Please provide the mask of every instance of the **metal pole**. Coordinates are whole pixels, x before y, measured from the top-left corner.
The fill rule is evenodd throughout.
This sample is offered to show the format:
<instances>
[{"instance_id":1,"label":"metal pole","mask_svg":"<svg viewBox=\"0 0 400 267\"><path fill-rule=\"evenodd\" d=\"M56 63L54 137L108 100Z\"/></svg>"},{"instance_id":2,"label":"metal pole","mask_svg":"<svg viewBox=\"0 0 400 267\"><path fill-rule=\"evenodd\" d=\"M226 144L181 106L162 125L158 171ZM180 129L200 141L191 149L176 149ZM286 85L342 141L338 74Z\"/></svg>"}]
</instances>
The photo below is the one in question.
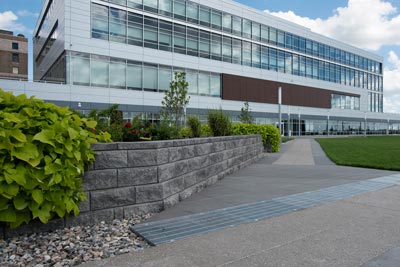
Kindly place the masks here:
<instances>
[{"instance_id":1,"label":"metal pole","mask_svg":"<svg viewBox=\"0 0 400 267\"><path fill-rule=\"evenodd\" d=\"M298 135L300 138L301 134L301 119L300 110L299 108L298 121Z\"/></svg>"},{"instance_id":2,"label":"metal pole","mask_svg":"<svg viewBox=\"0 0 400 267\"><path fill-rule=\"evenodd\" d=\"M288 113L288 129L287 127L288 131L288 137L291 137L291 127L290 112L290 106L287 108L289 108Z\"/></svg>"},{"instance_id":3,"label":"metal pole","mask_svg":"<svg viewBox=\"0 0 400 267\"><path fill-rule=\"evenodd\" d=\"M279 115L279 130L282 137L282 124L281 126L282 118L281 110L282 100L282 87L279 87L278 90L278 99Z\"/></svg>"},{"instance_id":4,"label":"metal pole","mask_svg":"<svg viewBox=\"0 0 400 267\"><path fill-rule=\"evenodd\" d=\"M364 136L368 135L367 134L367 116L365 111L364 124Z\"/></svg>"},{"instance_id":5,"label":"metal pole","mask_svg":"<svg viewBox=\"0 0 400 267\"><path fill-rule=\"evenodd\" d=\"M328 112L327 119L327 136L331 135L330 134L329 123L330 116Z\"/></svg>"},{"instance_id":6,"label":"metal pole","mask_svg":"<svg viewBox=\"0 0 400 267\"><path fill-rule=\"evenodd\" d=\"M390 126L390 120L389 118L388 118L387 122L388 120L387 127L386 135L389 135L389 132L390 128L389 130Z\"/></svg>"}]
</instances>

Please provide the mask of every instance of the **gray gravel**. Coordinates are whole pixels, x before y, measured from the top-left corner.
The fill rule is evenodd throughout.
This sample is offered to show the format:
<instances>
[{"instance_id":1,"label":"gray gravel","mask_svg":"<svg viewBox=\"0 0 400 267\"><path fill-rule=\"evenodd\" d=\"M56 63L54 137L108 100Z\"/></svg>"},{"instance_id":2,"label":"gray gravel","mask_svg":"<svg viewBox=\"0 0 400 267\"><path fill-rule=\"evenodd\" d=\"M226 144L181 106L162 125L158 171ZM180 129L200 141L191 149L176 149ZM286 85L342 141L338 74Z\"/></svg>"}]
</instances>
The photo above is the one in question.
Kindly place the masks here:
<instances>
[{"instance_id":1,"label":"gray gravel","mask_svg":"<svg viewBox=\"0 0 400 267\"><path fill-rule=\"evenodd\" d=\"M93 226L81 227L80 226L62 229L54 232L36 233L29 235L24 235L6 240L0 240L0 267L26 266L41 267L53 266L57 267L66 266L74 266L92 260L113 257L118 255L135 251L139 251L150 246L142 239L129 230L129 226L136 224L149 218L151 214L142 216L136 216L128 220L115 220L111 223L102 222Z\"/></svg>"}]
</instances>

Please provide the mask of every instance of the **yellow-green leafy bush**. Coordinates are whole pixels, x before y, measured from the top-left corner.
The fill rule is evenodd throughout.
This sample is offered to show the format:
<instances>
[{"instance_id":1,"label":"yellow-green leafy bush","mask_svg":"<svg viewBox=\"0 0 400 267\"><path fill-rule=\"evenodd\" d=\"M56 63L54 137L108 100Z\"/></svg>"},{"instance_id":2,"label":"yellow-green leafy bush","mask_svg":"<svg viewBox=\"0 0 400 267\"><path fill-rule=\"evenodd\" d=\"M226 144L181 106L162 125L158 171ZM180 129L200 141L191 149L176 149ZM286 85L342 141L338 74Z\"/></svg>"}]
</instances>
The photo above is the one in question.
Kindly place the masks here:
<instances>
[{"instance_id":1,"label":"yellow-green leafy bush","mask_svg":"<svg viewBox=\"0 0 400 267\"><path fill-rule=\"evenodd\" d=\"M279 152L280 146L280 139L281 137L279 131L275 126L271 125L250 124L236 123L234 124L233 125L232 130L234 135L239 135L260 134L262 137L263 144L264 146L269 142L270 144L272 153L273 152Z\"/></svg>"},{"instance_id":2,"label":"yellow-green leafy bush","mask_svg":"<svg viewBox=\"0 0 400 267\"><path fill-rule=\"evenodd\" d=\"M81 117L66 107L63 108L34 98L28 98L24 95L15 96L11 93L0 90L0 222L5 222L13 228L37 218L42 222L46 223L55 216L63 217L70 213L77 215L79 212L78 203L85 200L85 196L81 188L81 180L84 170L84 166L94 160L94 151L90 150L90 145L99 141L107 141L111 138L108 133L102 133L96 134L96 122Z\"/></svg>"}]
</instances>

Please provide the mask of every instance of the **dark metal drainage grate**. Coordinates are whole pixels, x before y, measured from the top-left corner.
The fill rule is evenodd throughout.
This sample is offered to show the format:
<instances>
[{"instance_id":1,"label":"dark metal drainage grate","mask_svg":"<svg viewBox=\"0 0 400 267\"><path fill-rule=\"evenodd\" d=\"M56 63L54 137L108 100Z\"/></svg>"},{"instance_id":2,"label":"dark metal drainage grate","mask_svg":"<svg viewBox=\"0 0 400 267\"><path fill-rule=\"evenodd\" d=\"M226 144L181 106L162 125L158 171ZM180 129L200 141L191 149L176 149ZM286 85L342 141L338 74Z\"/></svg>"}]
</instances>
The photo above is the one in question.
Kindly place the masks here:
<instances>
[{"instance_id":1,"label":"dark metal drainage grate","mask_svg":"<svg viewBox=\"0 0 400 267\"><path fill-rule=\"evenodd\" d=\"M331 187L314 191L296 194L264 201L236 206L197 214L135 225L131 227L131 230L148 241L153 246L171 242L193 236L216 231L222 229L273 217L331 202L340 200L367 192L371 192L386 188L400 183L400 175L396 176L388 176Z\"/></svg>"}]
</instances>

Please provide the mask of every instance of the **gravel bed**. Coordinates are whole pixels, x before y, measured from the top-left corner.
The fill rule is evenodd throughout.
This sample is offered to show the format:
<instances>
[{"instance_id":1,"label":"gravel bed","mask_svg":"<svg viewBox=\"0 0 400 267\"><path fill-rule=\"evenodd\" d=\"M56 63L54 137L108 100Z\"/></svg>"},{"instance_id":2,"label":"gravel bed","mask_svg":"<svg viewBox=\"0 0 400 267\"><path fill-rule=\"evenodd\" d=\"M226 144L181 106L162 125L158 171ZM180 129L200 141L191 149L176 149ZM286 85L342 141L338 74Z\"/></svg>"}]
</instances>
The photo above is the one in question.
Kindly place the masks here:
<instances>
[{"instance_id":1,"label":"gravel bed","mask_svg":"<svg viewBox=\"0 0 400 267\"><path fill-rule=\"evenodd\" d=\"M106 223L102 222L92 226L82 227L78 226L64 229L53 232L36 233L29 235L25 235L5 240L0 239L0 267L14 267L25 266L42 267L53 266L57 267L68 266L74 266L88 261L111 257L118 255L135 251L140 251L149 246L143 239L135 235L129 228L131 226L149 218L151 214L141 216L136 216L130 219L120 220L115 220L111 223Z\"/></svg>"}]
</instances>

